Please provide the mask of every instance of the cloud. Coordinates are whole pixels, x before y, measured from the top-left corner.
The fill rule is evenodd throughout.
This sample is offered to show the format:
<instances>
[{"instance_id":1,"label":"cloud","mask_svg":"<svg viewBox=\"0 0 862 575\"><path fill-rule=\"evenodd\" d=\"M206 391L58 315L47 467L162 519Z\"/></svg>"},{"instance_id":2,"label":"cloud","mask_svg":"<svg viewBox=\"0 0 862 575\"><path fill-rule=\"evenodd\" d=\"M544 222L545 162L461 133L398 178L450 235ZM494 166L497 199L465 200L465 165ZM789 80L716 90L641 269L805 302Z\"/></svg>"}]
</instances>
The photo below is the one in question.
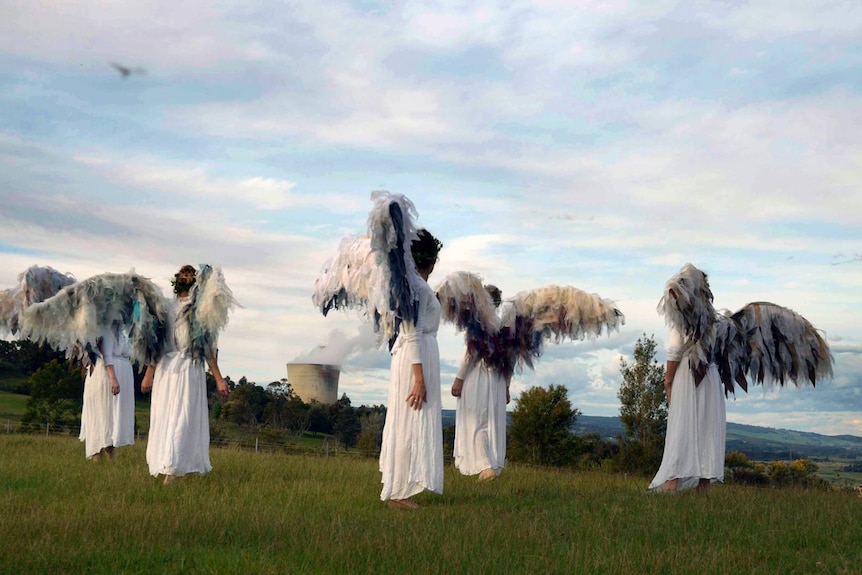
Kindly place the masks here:
<instances>
[{"instance_id":1,"label":"cloud","mask_svg":"<svg viewBox=\"0 0 862 575\"><path fill-rule=\"evenodd\" d=\"M341 366L354 356L361 353L376 350L378 346L378 338L373 329L373 325L369 323L360 323L357 333L350 337L344 332L337 329L332 331L325 342L297 356L291 363L310 363Z\"/></svg>"}]
</instances>

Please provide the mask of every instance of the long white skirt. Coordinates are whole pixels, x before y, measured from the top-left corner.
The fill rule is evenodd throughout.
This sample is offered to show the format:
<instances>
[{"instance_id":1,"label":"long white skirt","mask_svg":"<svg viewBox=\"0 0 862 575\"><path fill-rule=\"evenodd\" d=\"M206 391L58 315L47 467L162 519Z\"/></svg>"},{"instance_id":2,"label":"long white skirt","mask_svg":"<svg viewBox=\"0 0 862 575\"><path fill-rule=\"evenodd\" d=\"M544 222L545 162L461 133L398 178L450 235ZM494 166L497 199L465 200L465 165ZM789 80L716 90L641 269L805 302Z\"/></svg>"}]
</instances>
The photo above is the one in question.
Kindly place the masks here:
<instances>
[{"instance_id":1,"label":"long white skirt","mask_svg":"<svg viewBox=\"0 0 862 575\"><path fill-rule=\"evenodd\" d=\"M701 478L708 479L712 482L723 481L725 452L726 422L725 399L723 395L723 387L716 366L711 364L704 379L696 387L689 364L688 356L684 356L672 382L671 401L668 412L667 431L662 463L649 488L658 489L666 480L679 479L678 490L695 488Z\"/></svg>"},{"instance_id":2,"label":"long white skirt","mask_svg":"<svg viewBox=\"0 0 862 575\"><path fill-rule=\"evenodd\" d=\"M475 475L490 467L499 476L505 464L506 442L506 386L503 378L480 362L475 365L464 380L461 395L457 403L454 454L454 465L463 475Z\"/></svg>"},{"instance_id":3,"label":"long white skirt","mask_svg":"<svg viewBox=\"0 0 862 575\"><path fill-rule=\"evenodd\" d=\"M111 383L102 358L98 358L92 374L88 374L85 380L81 421L80 440L85 443L85 455L89 459L106 447L117 447L134 444L134 379L132 367L127 358L115 357L113 366L120 388L120 393L116 396L111 393Z\"/></svg>"},{"instance_id":4,"label":"long white skirt","mask_svg":"<svg viewBox=\"0 0 862 575\"><path fill-rule=\"evenodd\" d=\"M172 352L160 361L155 372L152 393L147 453L147 461L151 475L156 476L160 474L180 476L192 473L205 474L212 470L209 457L209 419L204 364L177 352Z\"/></svg>"},{"instance_id":5,"label":"long white skirt","mask_svg":"<svg viewBox=\"0 0 862 575\"><path fill-rule=\"evenodd\" d=\"M435 334L425 334L421 340L421 353L426 389L427 401L420 410L411 409L405 399L413 387L413 369L406 348L397 349L392 357L388 403L379 466L382 476L381 500L405 499L426 490L438 493L443 493L443 466L441 398L438 345Z\"/></svg>"}]
</instances>

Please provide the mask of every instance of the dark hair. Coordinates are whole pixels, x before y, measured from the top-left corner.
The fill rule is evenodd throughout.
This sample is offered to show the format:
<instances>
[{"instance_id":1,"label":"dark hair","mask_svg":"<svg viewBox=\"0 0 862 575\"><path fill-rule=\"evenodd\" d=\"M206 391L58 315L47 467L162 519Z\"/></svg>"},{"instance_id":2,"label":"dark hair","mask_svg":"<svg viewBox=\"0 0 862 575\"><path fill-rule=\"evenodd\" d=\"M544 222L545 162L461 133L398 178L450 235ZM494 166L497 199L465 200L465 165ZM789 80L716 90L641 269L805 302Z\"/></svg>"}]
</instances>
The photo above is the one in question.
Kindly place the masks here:
<instances>
[{"instance_id":1,"label":"dark hair","mask_svg":"<svg viewBox=\"0 0 862 575\"><path fill-rule=\"evenodd\" d=\"M491 284L484 285L484 287L491 297L495 307L499 307L502 302L502 293L500 289L496 286Z\"/></svg>"},{"instance_id":2,"label":"dark hair","mask_svg":"<svg viewBox=\"0 0 862 575\"><path fill-rule=\"evenodd\" d=\"M411 251L417 270L425 270L430 268L436 263L439 253L443 246L443 244L429 232L425 228L417 230L418 239L411 242Z\"/></svg>"},{"instance_id":3,"label":"dark hair","mask_svg":"<svg viewBox=\"0 0 862 575\"><path fill-rule=\"evenodd\" d=\"M182 266L171 281L171 285L174 287L174 292L178 294L189 290L194 283L195 279L189 284L181 283L179 281L180 274L190 272L194 278L196 276L196 269L191 265L187 264Z\"/></svg>"}]
</instances>

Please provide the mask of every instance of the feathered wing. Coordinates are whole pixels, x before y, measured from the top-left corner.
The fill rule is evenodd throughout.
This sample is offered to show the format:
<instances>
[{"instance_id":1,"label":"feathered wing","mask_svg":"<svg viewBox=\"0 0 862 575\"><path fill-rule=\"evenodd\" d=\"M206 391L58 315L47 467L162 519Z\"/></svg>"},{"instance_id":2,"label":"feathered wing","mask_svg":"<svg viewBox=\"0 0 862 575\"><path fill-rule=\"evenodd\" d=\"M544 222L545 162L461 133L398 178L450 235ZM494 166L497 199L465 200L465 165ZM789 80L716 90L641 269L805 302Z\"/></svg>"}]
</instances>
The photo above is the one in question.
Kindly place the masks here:
<instances>
[{"instance_id":1,"label":"feathered wing","mask_svg":"<svg viewBox=\"0 0 862 575\"><path fill-rule=\"evenodd\" d=\"M417 215L414 205L406 196L385 191L374 191L370 197L374 204L368 218L368 232L380 275L379 298L373 298L375 310L375 327L382 339L386 339L391 349L398 335L400 324L404 321L415 322L418 317L419 285L423 281L416 268L411 251L411 243L419 237L413 220Z\"/></svg>"},{"instance_id":2,"label":"feathered wing","mask_svg":"<svg viewBox=\"0 0 862 575\"><path fill-rule=\"evenodd\" d=\"M235 307L241 307L233 296L232 290L226 284L221 268L203 264L197 272L195 283L189 293L190 301L182 310L177 320L188 322L189 328L187 332L190 341L179 343L180 347L190 350L194 359L201 360L216 356L218 345L218 334L228 323L230 311Z\"/></svg>"},{"instance_id":3,"label":"feathered wing","mask_svg":"<svg viewBox=\"0 0 862 575\"><path fill-rule=\"evenodd\" d=\"M731 317L729 313L716 314L714 326L714 340L712 354L725 390L725 396L735 393L735 385L748 392L748 381L746 377L746 367L749 355L749 346L744 333L739 323ZM700 379L695 380L699 383L705 374L705 368Z\"/></svg>"},{"instance_id":4,"label":"feathered wing","mask_svg":"<svg viewBox=\"0 0 862 575\"><path fill-rule=\"evenodd\" d=\"M26 308L33 304L42 302L54 295L63 288L74 283L76 279L70 274L64 274L48 266L40 266L34 265L18 275L18 286L0 292L0 332L8 332L14 335L18 332L22 314Z\"/></svg>"},{"instance_id":5,"label":"feathered wing","mask_svg":"<svg viewBox=\"0 0 862 575\"><path fill-rule=\"evenodd\" d=\"M737 334L721 341L735 340L742 349L736 362L728 361L731 376L739 383L741 376L751 376L753 383L784 386L789 380L798 386L806 381L814 386L819 381L832 376L833 359L828 344L809 321L790 309L769 302L754 302L748 304L728 318L736 324Z\"/></svg>"},{"instance_id":6,"label":"feathered wing","mask_svg":"<svg viewBox=\"0 0 862 575\"><path fill-rule=\"evenodd\" d=\"M83 355L94 351L102 334L116 325L129 332L133 360L145 366L155 363L164 351L168 308L160 289L149 280L132 271L125 274L101 274L63 288L52 297L28 307L22 315L21 335L38 343L44 343L59 351L64 351L69 359L85 359Z\"/></svg>"},{"instance_id":7,"label":"feathered wing","mask_svg":"<svg viewBox=\"0 0 862 575\"><path fill-rule=\"evenodd\" d=\"M377 190L370 195L374 204L368 218L368 234L361 236L348 236L341 241L336 255L327 262L315 283L312 300L325 316L331 309L361 309L373 320L378 336L378 346L385 338L392 347L402 321L415 321L418 313L418 282L422 280L415 268L410 249L412 241L418 238L414 220L416 213L413 204L405 196Z\"/></svg>"},{"instance_id":8,"label":"feathered wing","mask_svg":"<svg viewBox=\"0 0 862 575\"><path fill-rule=\"evenodd\" d=\"M519 293L504 310L501 322L501 337L507 338L509 342L507 346L515 356L517 366L533 368L535 360L541 356L545 343L551 340L558 343L566 339L576 341L600 336L603 331L609 333L625 323L625 317L614 302L570 286L551 285Z\"/></svg>"},{"instance_id":9,"label":"feathered wing","mask_svg":"<svg viewBox=\"0 0 862 575\"><path fill-rule=\"evenodd\" d=\"M375 300L380 298L377 294L381 284L380 270L376 264L376 255L372 252L370 238L366 235L350 235L342 240L335 256L326 262L315 284L312 300L325 317L331 309L366 309L373 306Z\"/></svg>"},{"instance_id":10,"label":"feathered wing","mask_svg":"<svg viewBox=\"0 0 862 575\"><path fill-rule=\"evenodd\" d=\"M696 384L702 380L712 359L713 348L715 344L716 323L718 316L713 305L713 295L709 287L706 275L690 263L682 267L680 271L666 282L664 293L657 307L659 314L663 315L667 324L677 329L689 346L689 355Z\"/></svg>"},{"instance_id":11,"label":"feathered wing","mask_svg":"<svg viewBox=\"0 0 862 575\"><path fill-rule=\"evenodd\" d=\"M475 359L489 360L497 366L494 357L497 352L497 340L500 322L493 299L484 286L481 277L471 272L459 271L450 274L439 284L435 291L441 306L441 320L453 324L457 330L465 332L465 339L468 354Z\"/></svg>"}]
</instances>

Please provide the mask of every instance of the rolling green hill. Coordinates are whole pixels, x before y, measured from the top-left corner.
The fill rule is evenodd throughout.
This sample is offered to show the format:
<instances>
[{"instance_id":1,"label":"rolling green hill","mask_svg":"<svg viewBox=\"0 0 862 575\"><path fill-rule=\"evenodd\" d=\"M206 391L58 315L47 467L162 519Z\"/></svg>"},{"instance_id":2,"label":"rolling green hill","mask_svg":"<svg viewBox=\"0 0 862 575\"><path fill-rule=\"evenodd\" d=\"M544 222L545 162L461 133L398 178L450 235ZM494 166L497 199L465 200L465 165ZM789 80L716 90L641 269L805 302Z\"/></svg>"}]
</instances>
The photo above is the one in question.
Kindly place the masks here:
<instances>
[{"instance_id":1,"label":"rolling green hill","mask_svg":"<svg viewBox=\"0 0 862 575\"><path fill-rule=\"evenodd\" d=\"M802 458L815 459L837 458L844 459L854 459L862 456L862 437L847 435L829 436L815 433L740 424L728 422L727 427L726 451L739 451L745 453L752 460L798 459ZM610 417L582 415L577 418L574 432L580 435L593 432L597 433L604 438L612 438L625 432L618 417Z\"/></svg>"}]
</instances>

